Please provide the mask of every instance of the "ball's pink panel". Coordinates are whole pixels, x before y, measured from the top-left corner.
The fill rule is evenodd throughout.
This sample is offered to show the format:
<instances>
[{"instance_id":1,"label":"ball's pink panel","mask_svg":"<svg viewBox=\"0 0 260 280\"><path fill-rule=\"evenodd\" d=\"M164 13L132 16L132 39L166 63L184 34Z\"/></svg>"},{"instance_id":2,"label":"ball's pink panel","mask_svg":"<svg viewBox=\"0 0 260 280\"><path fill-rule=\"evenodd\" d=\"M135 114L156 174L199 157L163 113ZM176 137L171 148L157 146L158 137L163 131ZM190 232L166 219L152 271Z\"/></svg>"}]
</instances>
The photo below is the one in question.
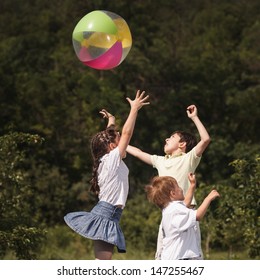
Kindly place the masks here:
<instances>
[{"instance_id":1,"label":"ball's pink panel","mask_svg":"<svg viewBox=\"0 0 260 280\"><path fill-rule=\"evenodd\" d=\"M77 55L80 60L80 61L84 62L89 61L93 59L89 53L87 48L83 47L82 47Z\"/></svg>"},{"instance_id":2,"label":"ball's pink panel","mask_svg":"<svg viewBox=\"0 0 260 280\"><path fill-rule=\"evenodd\" d=\"M103 70L107 70L115 67L120 63L122 56L123 51L122 44L121 42L116 42L109 50L102 55L96 59L90 61L84 62L83 63L88 66L96 69Z\"/></svg>"}]
</instances>

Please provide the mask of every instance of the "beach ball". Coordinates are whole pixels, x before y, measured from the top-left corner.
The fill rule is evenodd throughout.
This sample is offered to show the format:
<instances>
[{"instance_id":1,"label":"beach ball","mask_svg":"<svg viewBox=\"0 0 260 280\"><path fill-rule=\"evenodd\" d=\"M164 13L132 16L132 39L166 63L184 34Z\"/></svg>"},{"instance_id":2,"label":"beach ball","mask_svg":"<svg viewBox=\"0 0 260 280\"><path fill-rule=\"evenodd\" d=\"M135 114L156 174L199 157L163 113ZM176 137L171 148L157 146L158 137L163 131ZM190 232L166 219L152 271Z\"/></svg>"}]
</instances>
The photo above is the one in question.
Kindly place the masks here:
<instances>
[{"instance_id":1,"label":"beach ball","mask_svg":"<svg viewBox=\"0 0 260 280\"><path fill-rule=\"evenodd\" d=\"M82 63L94 69L105 70L111 69L116 67L127 57L132 45L132 38L130 30L125 20L117 14L107 11L97 10L89 13L82 18L77 24L74 29L72 36L73 47L78 58Z\"/></svg>"}]
</instances>

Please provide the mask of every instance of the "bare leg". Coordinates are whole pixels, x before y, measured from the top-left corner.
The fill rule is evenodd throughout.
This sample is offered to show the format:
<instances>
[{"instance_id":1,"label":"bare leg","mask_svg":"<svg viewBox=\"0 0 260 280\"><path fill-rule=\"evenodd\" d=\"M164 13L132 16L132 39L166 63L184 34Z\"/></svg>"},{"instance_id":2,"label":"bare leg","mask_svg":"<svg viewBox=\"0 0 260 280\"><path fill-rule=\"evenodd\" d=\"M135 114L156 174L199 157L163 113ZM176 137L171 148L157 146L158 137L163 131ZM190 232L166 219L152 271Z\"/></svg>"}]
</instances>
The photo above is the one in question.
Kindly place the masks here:
<instances>
[{"instance_id":1,"label":"bare leg","mask_svg":"<svg viewBox=\"0 0 260 280\"><path fill-rule=\"evenodd\" d=\"M95 258L98 260L111 260L112 258L112 257L114 246L113 244L110 244L101 240L94 240L94 248Z\"/></svg>"}]
</instances>

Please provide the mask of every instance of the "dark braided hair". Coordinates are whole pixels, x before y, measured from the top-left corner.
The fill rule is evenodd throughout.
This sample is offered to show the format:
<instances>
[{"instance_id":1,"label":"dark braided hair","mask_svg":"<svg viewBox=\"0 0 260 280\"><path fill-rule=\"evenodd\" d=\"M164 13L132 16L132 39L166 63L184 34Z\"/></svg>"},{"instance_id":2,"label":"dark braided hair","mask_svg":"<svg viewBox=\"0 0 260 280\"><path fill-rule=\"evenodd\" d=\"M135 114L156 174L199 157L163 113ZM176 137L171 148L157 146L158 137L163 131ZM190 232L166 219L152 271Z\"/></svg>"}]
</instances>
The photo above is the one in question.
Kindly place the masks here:
<instances>
[{"instance_id":1,"label":"dark braided hair","mask_svg":"<svg viewBox=\"0 0 260 280\"><path fill-rule=\"evenodd\" d=\"M196 145L197 144L197 140L195 136L188 132L182 131L178 131L180 130L173 132L172 135L176 133L177 134L178 134L180 138L180 142L186 142L186 148L185 152L187 153L193 149Z\"/></svg>"},{"instance_id":2,"label":"dark braided hair","mask_svg":"<svg viewBox=\"0 0 260 280\"><path fill-rule=\"evenodd\" d=\"M98 185L98 175L97 173L100 162L100 160L103 156L109 152L109 144L111 143L115 143L116 138L118 134L114 125L112 125L108 127L107 126L106 130L99 132L95 135L93 137L91 141L91 150L93 161L92 178L90 182L91 182L91 186L90 190L98 195L100 189Z\"/></svg>"}]
</instances>

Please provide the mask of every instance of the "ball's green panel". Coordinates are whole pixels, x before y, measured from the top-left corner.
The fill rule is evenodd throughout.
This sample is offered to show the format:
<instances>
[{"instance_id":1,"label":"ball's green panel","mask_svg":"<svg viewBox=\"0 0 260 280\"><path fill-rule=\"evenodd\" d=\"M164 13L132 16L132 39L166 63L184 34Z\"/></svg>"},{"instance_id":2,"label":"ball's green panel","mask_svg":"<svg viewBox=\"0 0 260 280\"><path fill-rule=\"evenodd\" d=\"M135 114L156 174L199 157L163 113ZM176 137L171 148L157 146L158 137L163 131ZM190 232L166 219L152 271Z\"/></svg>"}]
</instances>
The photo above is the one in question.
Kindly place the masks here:
<instances>
[{"instance_id":1,"label":"ball's green panel","mask_svg":"<svg viewBox=\"0 0 260 280\"><path fill-rule=\"evenodd\" d=\"M111 18L105 13L102 11L93 11L88 14L81 19L76 26L73 32L73 33L77 33L86 31L91 32L103 32L109 34L116 34L117 32L117 28L115 24Z\"/></svg>"}]
</instances>

